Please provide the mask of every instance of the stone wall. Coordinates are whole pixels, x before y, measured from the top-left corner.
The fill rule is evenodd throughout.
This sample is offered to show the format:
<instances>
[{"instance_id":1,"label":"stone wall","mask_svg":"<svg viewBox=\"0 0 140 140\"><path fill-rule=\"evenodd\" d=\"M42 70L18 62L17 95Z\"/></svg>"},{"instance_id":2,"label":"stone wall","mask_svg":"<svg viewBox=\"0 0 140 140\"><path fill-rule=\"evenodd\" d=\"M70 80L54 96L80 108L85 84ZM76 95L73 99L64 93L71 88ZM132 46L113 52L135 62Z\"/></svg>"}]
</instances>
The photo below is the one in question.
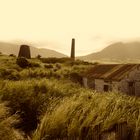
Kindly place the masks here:
<instances>
[{"instance_id":1,"label":"stone wall","mask_svg":"<svg viewBox=\"0 0 140 140\"><path fill-rule=\"evenodd\" d=\"M115 92L119 92L124 93L130 95L129 86L128 87L130 81L134 82L135 90L135 91L134 95L139 96L140 96L140 68L137 68L135 69L131 72L127 74L129 75L126 75L126 77L120 81L105 81L102 79L92 79L84 77L83 80L84 87L88 88L87 87L94 89L99 92L104 92L104 85L109 85L109 90Z\"/></svg>"},{"instance_id":2,"label":"stone wall","mask_svg":"<svg viewBox=\"0 0 140 140\"><path fill-rule=\"evenodd\" d=\"M134 70L127 75L124 79L120 81L120 86L119 84L120 90L120 91L124 93L129 94L129 87L128 83L132 81L133 83L134 81L135 94L136 96L140 96L140 69L138 68Z\"/></svg>"}]
</instances>

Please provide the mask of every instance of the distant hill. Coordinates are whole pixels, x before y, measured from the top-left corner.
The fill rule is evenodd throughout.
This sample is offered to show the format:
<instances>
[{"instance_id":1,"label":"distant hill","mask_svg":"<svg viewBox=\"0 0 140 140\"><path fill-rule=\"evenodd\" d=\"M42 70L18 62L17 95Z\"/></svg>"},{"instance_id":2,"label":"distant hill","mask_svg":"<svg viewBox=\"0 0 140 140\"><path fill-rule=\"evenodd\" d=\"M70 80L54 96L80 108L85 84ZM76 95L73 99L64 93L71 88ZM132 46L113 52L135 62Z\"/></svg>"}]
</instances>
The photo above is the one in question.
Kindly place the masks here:
<instances>
[{"instance_id":1,"label":"distant hill","mask_svg":"<svg viewBox=\"0 0 140 140\"><path fill-rule=\"evenodd\" d=\"M140 42L135 42L125 43L120 42L112 44L105 48L101 51L96 53L94 53L84 56L80 57L80 59L90 61L111 61L109 62L114 61L128 61L129 63L129 59L131 61L139 60L140 58Z\"/></svg>"},{"instance_id":2,"label":"distant hill","mask_svg":"<svg viewBox=\"0 0 140 140\"><path fill-rule=\"evenodd\" d=\"M58 57L56 58L65 57L67 56L63 54L53 50L42 48L38 48L31 46L30 45L31 55L32 57L36 57L38 54L42 56L43 57ZM10 43L0 42L0 52L4 53L2 54L7 54L7 55L11 54L15 54L17 56L19 51L20 45Z\"/></svg>"}]
</instances>

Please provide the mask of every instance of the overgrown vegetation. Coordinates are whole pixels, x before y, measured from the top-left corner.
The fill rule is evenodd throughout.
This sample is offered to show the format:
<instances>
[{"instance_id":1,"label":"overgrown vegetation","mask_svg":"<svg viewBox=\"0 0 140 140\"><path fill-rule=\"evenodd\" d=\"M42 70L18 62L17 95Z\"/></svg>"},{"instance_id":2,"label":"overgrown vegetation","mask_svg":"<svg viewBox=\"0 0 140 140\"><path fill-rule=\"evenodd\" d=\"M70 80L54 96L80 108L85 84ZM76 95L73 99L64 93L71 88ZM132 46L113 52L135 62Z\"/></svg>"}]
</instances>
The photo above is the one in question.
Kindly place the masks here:
<instances>
[{"instance_id":1,"label":"overgrown vegetation","mask_svg":"<svg viewBox=\"0 0 140 140\"><path fill-rule=\"evenodd\" d=\"M17 66L18 64L21 68L25 68L29 66L29 63L27 59L23 57L21 57L17 58L17 62L16 60Z\"/></svg>"},{"instance_id":2,"label":"overgrown vegetation","mask_svg":"<svg viewBox=\"0 0 140 140\"><path fill-rule=\"evenodd\" d=\"M94 65L86 62L80 61L72 61L68 58L44 58L34 59L18 58L19 59L23 59L28 62L28 65L25 67L20 66L15 57L0 55L0 66L1 64L0 73L0 138L4 138L1 140L20 140L25 139L29 137L33 140L47 139L46 136L52 136L57 135L62 136L69 135L67 136L79 135L83 127L88 127L93 128L100 123L101 127L101 133L107 130L112 129L115 124L120 122L127 121L129 129L132 130L135 135L137 135L140 128L140 99L135 97L131 97L124 95L113 93L108 93L104 94L98 93L92 90L83 88L82 86L82 75L84 71Z\"/></svg>"},{"instance_id":3,"label":"overgrown vegetation","mask_svg":"<svg viewBox=\"0 0 140 140\"><path fill-rule=\"evenodd\" d=\"M10 115L9 111L11 110L5 106L7 105L4 103L0 103L0 139L3 140L24 140L24 136L23 132L21 132L13 127L19 122L19 118L18 115Z\"/></svg>"},{"instance_id":4,"label":"overgrown vegetation","mask_svg":"<svg viewBox=\"0 0 140 140\"><path fill-rule=\"evenodd\" d=\"M103 94L96 93L89 91L83 92L82 88L79 95L76 94L63 100L57 105L56 105L54 109L49 112L47 112L38 128L34 135L33 140L39 140L45 138L46 136L51 137L58 136L56 137L78 136L79 136L81 131L83 127L90 127L90 129L94 128L95 126L100 124L101 126L101 133L105 132L106 130L110 130L116 125L114 124L120 123L126 121L128 125L129 130L135 134L136 136L140 128L140 99L125 96L118 94L113 93ZM93 135L92 131L88 131L88 135Z\"/></svg>"},{"instance_id":5,"label":"overgrown vegetation","mask_svg":"<svg viewBox=\"0 0 140 140\"><path fill-rule=\"evenodd\" d=\"M44 114L53 98L62 98L66 96L70 96L73 94L74 88L74 84L72 88L72 84L68 84L68 83L64 85L65 84L63 82L59 82L55 80L51 80L52 82L44 79L42 80L31 80L12 82L14 81L3 81L3 82L0 94L1 96L2 101L7 101L9 102L8 107L12 108L11 109L11 114L15 114L17 111L20 116L21 120L18 126L18 128L21 128L24 132L29 133L34 130L35 130L37 126L40 121L40 119L39 119L42 114ZM71 90L68 91L67 87L71 88ZM63 84L64 86L62 87Z\"/></svg>"}]
</instances>

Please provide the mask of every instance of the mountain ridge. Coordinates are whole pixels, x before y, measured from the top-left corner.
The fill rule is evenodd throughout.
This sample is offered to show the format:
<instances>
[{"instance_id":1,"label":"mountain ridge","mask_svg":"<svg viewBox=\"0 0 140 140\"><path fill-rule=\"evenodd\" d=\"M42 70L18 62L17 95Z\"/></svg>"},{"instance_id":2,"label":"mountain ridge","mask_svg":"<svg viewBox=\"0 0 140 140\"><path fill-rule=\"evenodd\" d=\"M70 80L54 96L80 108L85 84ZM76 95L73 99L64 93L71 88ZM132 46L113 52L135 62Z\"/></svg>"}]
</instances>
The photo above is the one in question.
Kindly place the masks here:
<instances>
[{"instance_id":1,"label":"mountain ridge","mask_svg":"<svg viewBox=\"0 0 140 140\"><path fill-rule=\"evenodd\" d=\"M138 42L128 42L126 43L122 42L118 42L111 44L102 50L98 52L89 54L89 55L79 57L79 59L90 61L104 60L108 60L111 61L112 59L121 60L128 60L128 59L132 60L136 59L140 59L140 42L136 41Z\"/></svg>"},{"instance_id":2,"label":"mountain ridge","mask_svg":"<svg viewBox=\"0 0 140 140\"><path fill-rule=\"evenodd\" d=\"M54 50L43 48L39 48L29 45L30 46L31 54L32 57L36 57L37 55L41 55L43 57L59 57L57 58L63 57L67 57L66 55L61 53ZM20 45L14 44L15 43L0 42L0 52L7 55L12 54L16 55L17 56L18 56L19 48L20 50Z\"/></svg>"}]
</instances>

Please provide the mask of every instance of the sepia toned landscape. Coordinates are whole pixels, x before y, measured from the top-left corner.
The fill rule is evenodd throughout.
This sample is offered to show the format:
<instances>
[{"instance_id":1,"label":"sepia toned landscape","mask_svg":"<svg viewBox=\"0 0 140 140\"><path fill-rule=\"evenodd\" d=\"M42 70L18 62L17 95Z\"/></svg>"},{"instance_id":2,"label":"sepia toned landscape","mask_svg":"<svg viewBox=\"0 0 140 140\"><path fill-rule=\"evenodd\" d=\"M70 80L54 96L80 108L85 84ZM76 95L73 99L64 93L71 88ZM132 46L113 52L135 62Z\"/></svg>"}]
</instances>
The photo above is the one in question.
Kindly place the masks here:
<instances>
[{"instance_id":1,"label":"sepia toned landscape","mask_svg":"<svg viewBox=\"0 0 140 140\"><path fill-rule=\"evenodd\" d=\"M0 74L1 110L0 137L5 140L8 139L14 140L27 139L37 140L46 139L88 139L103 140L107 139L112 140L135 139L139 139L140 115L139 111L140 107L140 97L139 86L134 91L128 88L129 92L121 92L121 83L120 86L120 91L113 89L113 86L109 84L109 79L103 83L104 89L101 88L101 84L98 83L99 77L93 75L98 75L102 76L111 69L106 68L109 67L116 67L114 71L111 75L115 72L115 77L118 70L128 79L128 74L138 68L140 64L121 64L121 70L117 68L120 64L107 64L93 63L81 60L75 59L75 41L73 38L71 49L71 57L63 57L59 58L53 57L44 58L39 55L31 59L31 55L30 46L26 45L20 45L18 57L14 54L5 55L1 53L0 58ZM85 84L85 76L89 77L89 85ZM124 135L121 134L120 131L124 131ZM108 84L112 89L106 87ZM117 127L121 128L117 132ZM123 79L118 80L123 82ZM135 79L139 79L137 76Z\"/></svg>"},{"instance_id":2,"label":"sepia toned landscape","mask_svg":"<svg viewBox=\"0 0 140 140\"><path fill-rule=\"evenodd\" d=\"M0 15L1 19L0 28L0 140L140 140L140 36L139 27L140 23L139 16L139 6L140 2L137 0L119 0L115 1L109 0L104 1L100 0L70 0L61 0L57 1L53 0L30 0L18 1L20 0L4 1L0 0Z\"/></svg>"}]
</instances>

